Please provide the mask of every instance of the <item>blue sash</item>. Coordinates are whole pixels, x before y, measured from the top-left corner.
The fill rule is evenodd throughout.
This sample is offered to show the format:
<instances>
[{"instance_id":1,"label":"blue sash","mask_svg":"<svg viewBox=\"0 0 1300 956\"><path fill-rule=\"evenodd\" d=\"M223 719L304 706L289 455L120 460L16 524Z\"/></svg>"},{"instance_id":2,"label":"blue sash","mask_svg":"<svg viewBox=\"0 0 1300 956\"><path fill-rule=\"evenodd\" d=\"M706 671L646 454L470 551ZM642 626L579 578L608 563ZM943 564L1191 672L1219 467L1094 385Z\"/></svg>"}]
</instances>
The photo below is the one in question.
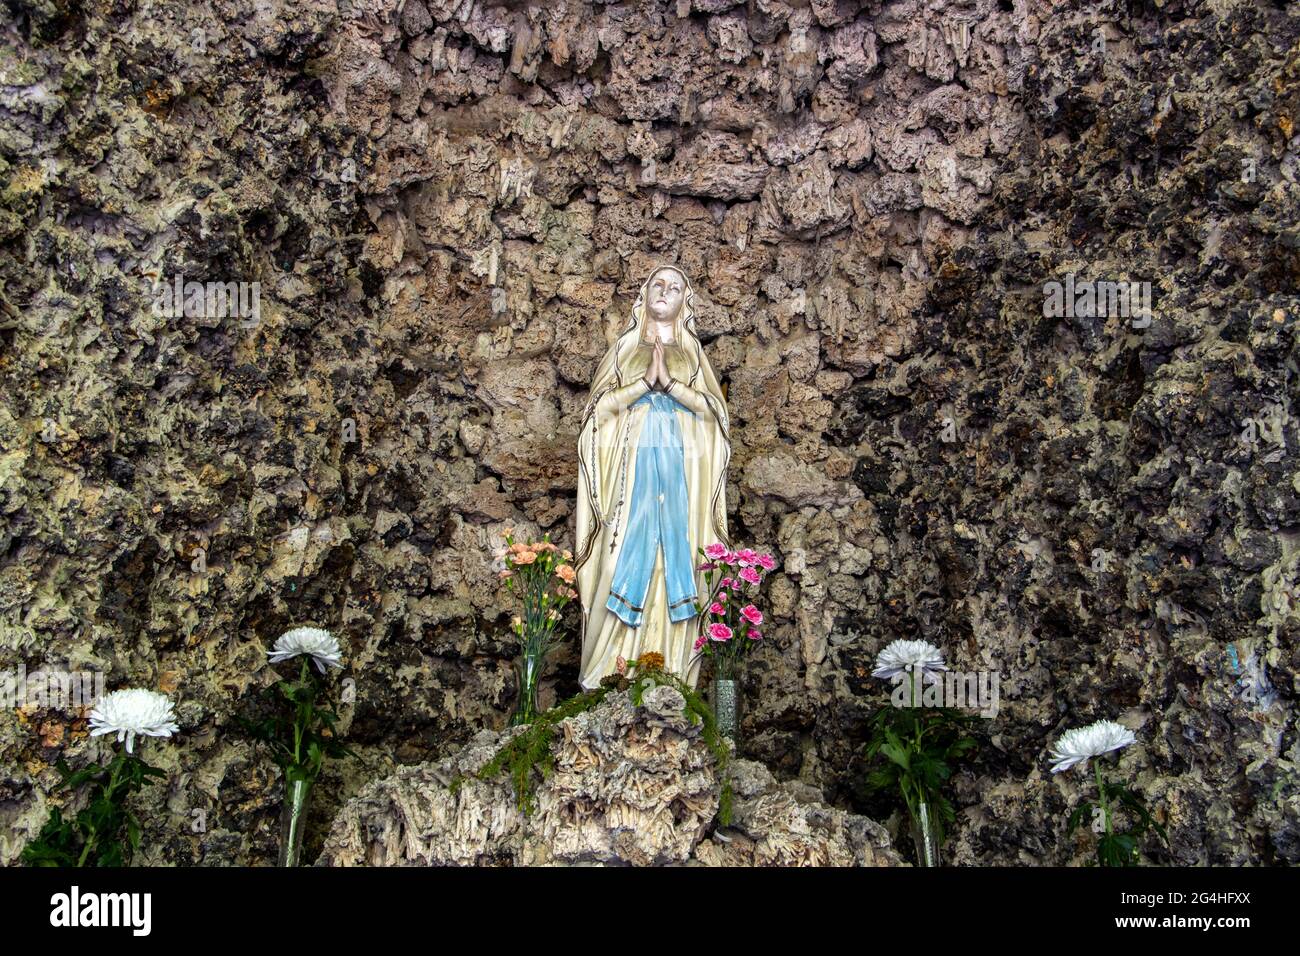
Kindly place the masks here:
<instances>
[{"instance_id":1,"label":"blue sash","mask_svg":"<svg viewBox=\"0 0 1300 956\"><path fill-rule=\"evenodd\" d=\"M649 583L659 549L663 550L669 619L675 623L694 616L696 592L693 557L690 550L687 520L687 492L682 441L677 413L695 414L662 391L650 391L631 405L650 405L639 436L629 522L614 572L606 607L628 626L638 627L642 622Z\"/></svg>"}]
</instances>

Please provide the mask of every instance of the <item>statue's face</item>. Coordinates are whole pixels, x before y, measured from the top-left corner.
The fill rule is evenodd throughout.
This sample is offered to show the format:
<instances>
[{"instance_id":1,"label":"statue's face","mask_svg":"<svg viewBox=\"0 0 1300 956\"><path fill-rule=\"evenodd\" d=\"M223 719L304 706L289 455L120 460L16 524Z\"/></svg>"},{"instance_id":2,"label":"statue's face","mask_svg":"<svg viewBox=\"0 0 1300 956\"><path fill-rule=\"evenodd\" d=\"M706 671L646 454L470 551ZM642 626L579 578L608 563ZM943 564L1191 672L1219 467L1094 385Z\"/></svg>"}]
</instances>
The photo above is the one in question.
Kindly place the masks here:
<instances>
[{"instance_id":1,"label":"statue's face","mask_svg":"<svg viewBox=\"0 0 1300 956\"><path fill-rule=\"evenodd\" d=\"M668 322L676 318L684 300L685 280L681 273L674 269L661 269L653 275L647 289L647 299L645 306L653 318L661 322Z\"/></svg>"}]
</instances>

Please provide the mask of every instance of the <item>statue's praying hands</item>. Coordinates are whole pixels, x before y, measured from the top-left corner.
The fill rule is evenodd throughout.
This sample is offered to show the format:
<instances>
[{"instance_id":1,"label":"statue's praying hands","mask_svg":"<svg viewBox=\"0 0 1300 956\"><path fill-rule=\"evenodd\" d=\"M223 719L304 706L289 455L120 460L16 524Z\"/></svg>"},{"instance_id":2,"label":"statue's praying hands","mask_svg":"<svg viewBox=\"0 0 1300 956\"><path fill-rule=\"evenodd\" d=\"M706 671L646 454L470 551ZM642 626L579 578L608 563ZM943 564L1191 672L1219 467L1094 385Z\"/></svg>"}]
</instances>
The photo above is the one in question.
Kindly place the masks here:
<instances>
[{"instance_id":1,"label":"statue's praying hands","mask_svg":"<svg viewBox=\"0 0 1300 956\"><path fill-rule=\"evenodd\" d=\"M671 382L666 363L664 345L661 339L657 337L654 344L654 364L657 371L653 384L657 385L662 388L667 388Z\"/></svg>"},{"instance_id":2,"label":"statue's praying hands","mask_svg":"<svg viewBox=\"0 0 1300 956\"><path fill-rule=\"evenodd\" d=\"M666 388L670 385L671 379L667 368L663 342L657 336L654 342L651 362L645 376L646 383L652 389L657 387Z\"/></svg>"}]
</instances>

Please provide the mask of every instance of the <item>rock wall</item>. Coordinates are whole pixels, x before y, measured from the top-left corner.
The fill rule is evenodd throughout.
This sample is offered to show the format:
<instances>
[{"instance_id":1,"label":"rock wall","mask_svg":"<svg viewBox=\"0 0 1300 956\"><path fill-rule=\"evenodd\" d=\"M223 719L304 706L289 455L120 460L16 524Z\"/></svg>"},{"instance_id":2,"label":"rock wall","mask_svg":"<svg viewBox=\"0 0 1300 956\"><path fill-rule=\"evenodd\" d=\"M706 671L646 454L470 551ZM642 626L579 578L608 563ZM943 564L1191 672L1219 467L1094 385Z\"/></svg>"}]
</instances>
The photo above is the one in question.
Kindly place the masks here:
<instances>
[{"instance_id":1,"label":"rock wall","mask_svg":"<svg viewBox=\"0 0 1300 956\"><path fill-rule=\"evenodd\" d=\"M653 262L679 262L702 294L705 345L728 390L734 441L728 500L734 537L775 550L766 645L749 670L746 756L822 790L833 805L882 818L888 807L860 792L862 728L888 689L868 676L875 653L895 637L925 637L957 668L999 672L1002 701L978 758L953 780L960 815L948 855L958 863L1079 863L1088 847L1062 836L1076 784L1046 774L1044 750L1060 729L1104 716L1125 719L1140 736L1120 764L1167 814L1174 863L1275 863L1300 861L1295 687L1300 486L1293 419L1298 252L1296 118L1300 14L1275 1L1045 4L1020 0L562 2L6 0L0 55L0 665L103 670L110 688L138 683L175 693L185 735L147 750L172 776L147 801L146 862L214 864L273 860L280 785L274 765L233 733L231 717L272 677L264 650L284 627L311 622L341 635L353 694L342 725L365 759L333 766L316 801L315 841L343 800L392 768L449 753L504 720L513 699L509 600L488 565L505 526L571 543L576 430L588 379ZM0 715L0 861L11 861L45 816L55 759L90 753L84 720L57 708L24 708ZM1045 317L1045 282L1150 281L1153 319ZM156 290L176 280L259 284L256 311L169 315ZM558 658L544 700L576 692L576 636Z\"/></svg>"}]
</instances>

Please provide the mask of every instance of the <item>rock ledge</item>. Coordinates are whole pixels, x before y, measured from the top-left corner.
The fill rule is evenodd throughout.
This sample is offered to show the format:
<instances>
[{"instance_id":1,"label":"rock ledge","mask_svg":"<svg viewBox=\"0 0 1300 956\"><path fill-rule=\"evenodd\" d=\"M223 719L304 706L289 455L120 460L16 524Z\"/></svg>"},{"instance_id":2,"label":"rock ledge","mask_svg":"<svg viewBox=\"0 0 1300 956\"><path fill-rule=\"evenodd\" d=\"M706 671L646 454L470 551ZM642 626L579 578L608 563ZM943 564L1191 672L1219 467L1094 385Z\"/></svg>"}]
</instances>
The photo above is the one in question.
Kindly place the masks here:
<instances>
[{"instance_id":1,"label":"rock ledge","mask_svg":"<svg viewBox=\"0 0 1300 956\"><path fill-rule=\"evenodd\" d=\"M761 763L736 759L730 766L735 807L730 827L716 827L720 788L712 756L699 728L685 717L683 696L673 687L659 686L645 693L643 707L635 706L626 692L612 692L597 708L559 723L553 747L555 771L538 786L536 811L528 818L519 812L508 775L486 782L473 777L520 728L480 732L459 752L435 762L407 767L368 786L336 816L317 866L393 865L795 865L868 866L901 864L882 826L872 820L824 805L819 790L797 781L779 783ZM467 778L455 794L446 785L459 774Z\"/></svg>"}]
</instances>

